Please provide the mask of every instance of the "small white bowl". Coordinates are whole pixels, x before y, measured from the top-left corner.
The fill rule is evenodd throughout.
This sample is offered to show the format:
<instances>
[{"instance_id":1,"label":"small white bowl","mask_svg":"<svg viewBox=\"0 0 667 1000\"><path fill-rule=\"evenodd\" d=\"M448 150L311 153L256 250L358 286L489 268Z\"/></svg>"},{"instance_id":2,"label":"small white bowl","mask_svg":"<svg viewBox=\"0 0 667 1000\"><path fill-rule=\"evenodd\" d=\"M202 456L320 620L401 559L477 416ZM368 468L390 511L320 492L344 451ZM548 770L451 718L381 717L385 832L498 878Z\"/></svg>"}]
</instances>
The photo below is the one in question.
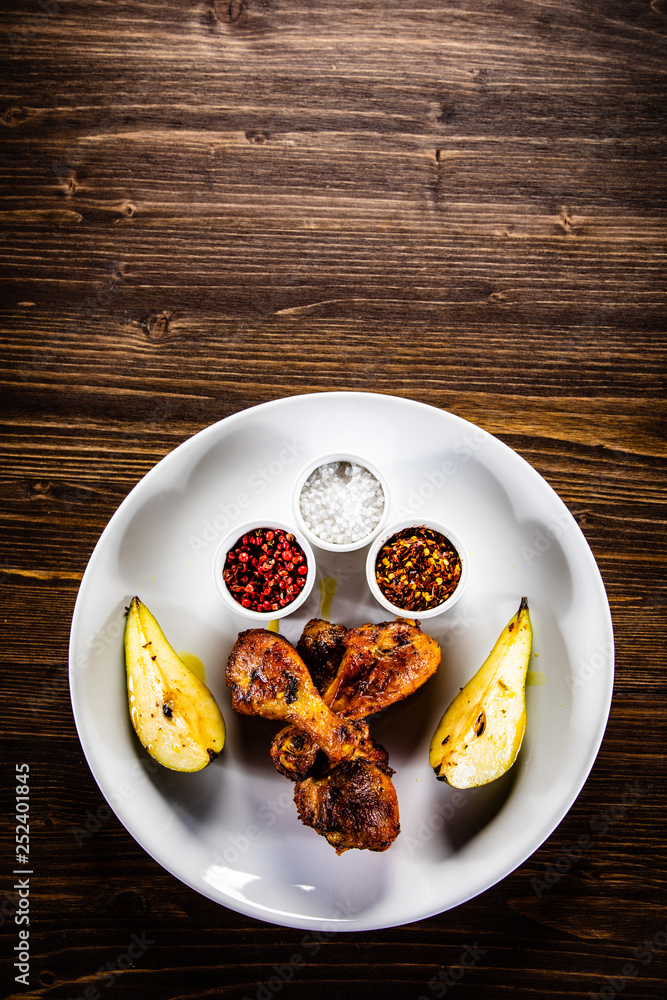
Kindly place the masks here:
<instances>
[{"instance_id":1,"label":"small white bowl","mask_svg":"<svg viewBox=\"0 0 667 1000\"><path fill-rule=\"evenodd\" d=\"M311 544L324 550L334 552L351 552L367 546L379 533L386 523L389 513L389 493L385 478L375 465L363 457L350 453L340 453L327 454L309 462L301 471L296 480L293 496L293 511L296 522L301 532L310 540ZM303 488L310 475L322 466L337 462L347 462L360 466L373 475L380 485L384 496L384 506L382 514L376 526L362 538L348 543L338 543L326 540L320 537L308 526L301 511L300 500Z\"/></svg>"},{"instance_id":2,"label":"small white bowl","mask_svg":"<svg viewBox=\"0 0 667 1000\"><path fill-rule=\"evenodd\" d=\"M469 574L469 558L467 550L460 536L446 524L430 519L421 521L414 518L396 523L382 532L374 541L367 555L366 572L368 585L374 598L384 609L397 616L421 620L434 617L450 609L460 598L466 586ZM381 548L395 535L405 529L421 527L432 529L446 537L458 554L462 567L460 579L453 593L440 604L424 610L413 610L399 607L390 602L381 591L376 578L376 561Z\"/></svg>"},{"instance_id":3,"label":"small white bowl","mask_svg":"<svg viewBox=\"0 0 667 1000\"><path fill-rule=\"evenodd\" d=\"M217 591L226 606L231 613L244 618L260 627L271 621L282 619L293 613L305 602L313 588L316 576L316 559L307 538L292 526L274 518L268 517L263 520L256 520L233 527L224 537L217 548L213 561L213 569L214 583ZM292 602L279 609L259 612L245 607L234 598L223 578L223 571L229 550L236 546L243 536L261 528L268 529L279 529L293 535L305 555L308 570L303 588Z\"/></svg>"}]
</instances>

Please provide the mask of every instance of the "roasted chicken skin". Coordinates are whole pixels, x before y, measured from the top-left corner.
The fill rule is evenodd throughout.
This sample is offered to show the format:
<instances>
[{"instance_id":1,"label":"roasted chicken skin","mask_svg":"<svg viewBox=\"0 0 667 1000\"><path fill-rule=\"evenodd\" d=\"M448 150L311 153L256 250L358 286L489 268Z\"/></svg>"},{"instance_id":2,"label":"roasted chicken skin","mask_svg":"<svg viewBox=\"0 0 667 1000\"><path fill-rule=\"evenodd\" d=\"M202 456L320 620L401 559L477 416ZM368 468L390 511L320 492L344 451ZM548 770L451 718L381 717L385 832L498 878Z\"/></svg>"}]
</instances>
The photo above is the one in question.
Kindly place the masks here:
<instances>
[{"instance_id":1,"label":"roasted chicken skin","mask_svg":"<svg viewBox=\"0 0 667 1000\"><path fill-rule=\"evenodd\" d=\"M326 838L339 855L352 848L384 852L400 833L398 803L386 752L371 739L365 717L411 694L436 670L440 660L440 647L412 622L402 620L346 631L312 620L299 647L307 660L316 659L315 673L326 688L321 698L302 657L283 637L259 628L240 633L228 660L226 676L234 708L241 713L285 720L290 723L274 740L271 753L278 770L296 780L294 798L301 821Z\"/></svg>"},{"instance_id":2,"label":"roasted chicken skin","mask_svg":"<svg viewBox=\"0 0 667 1000\"><path fill-rule=\"evenodd\" d=\"M305 662L315 686L321 695L329 685L337 672L345 651L344 640L348 629L344 625L334 624L323 619L311 619L304 627L302 634L296 646L296 650Z\"/></svg>"},{"instance_id":3,"label":"roasted chicken skin","mask_svg":"<svg viewBox=\"0 0 667 1000\"><path fill-rule=\"evenodd\" d=\"M240 633L229 657L226 670L226 681L232 692L232 706L240 713L293 722L326 756L332 763L357 756L386 760L386 752L374 744L369 735L366 723L361 720L348 722L335 715L326 705L315 688L305 664L292 645L281 636L263 629L252 629Z\"/></svg>"},{"instance_id":4,"label":"roasted chicken skin","mask_svg":"<svg viewBox=\"0 0 667 1000\"><path fill-rule=\"evenodd\" d=\"M417 623L403 619L377 624L366 624L340 634L341 627L315 619L308 623L296 648L303 651L305 663L311 672L311 654L330 665L340 656L336 672L323 693L323 700L336 714L348 720L361 720L408 696L428 680L439 666L441 655L439 644L420 630ZM309 738L293 724L277 733L272 744L271 755L278 771L293 780L303 780L315 764L318 749Z\"/></svg>"},{"instance_id":5,"label":"roasted chicken skin","mask_svg":"<svg viewBox=\"0 0 667 1000\"><path fill-rule=\"evenodd\" d=\"M295 785L294 798L301 821L326 838L339 855L352 848L383 852L392 844L400 832L400 826L397 796L391 778L392 771L362 758L342 761L321 777L309 777Z\"/></svg>"},{"instance_id":6,"label":"roasted chicken skin","mask_svg":"<svg viewBox=\"0 0 667 1000\"><path fill-rule=\"evenodd\" d=\"M422 632L418 625L404 618L378 624L366 624L346 632L343 641L345 651L335 676L323 694L323 700L336 713L348 719L365 718L409 696L430 678L439 666L441 659L440 646L434 639Z\"/></svg>"},{"instance_id":7,"label":"roasted chicken skin","mask_svg":"<svg viewBox=\"0 0 667 1000\"><path fill-rule=\"evenodd\" d=\"M305 626L296 647L306 666L316 687L320 693L330 684L338 669L345 651L343 643L347 628L323 619L310 619ZM271 756L278 772L295 781L305 778L313 770L319 749L318 745L296 725L290 724L276 735L271 745Z\"/></svg>"}]
</instances>

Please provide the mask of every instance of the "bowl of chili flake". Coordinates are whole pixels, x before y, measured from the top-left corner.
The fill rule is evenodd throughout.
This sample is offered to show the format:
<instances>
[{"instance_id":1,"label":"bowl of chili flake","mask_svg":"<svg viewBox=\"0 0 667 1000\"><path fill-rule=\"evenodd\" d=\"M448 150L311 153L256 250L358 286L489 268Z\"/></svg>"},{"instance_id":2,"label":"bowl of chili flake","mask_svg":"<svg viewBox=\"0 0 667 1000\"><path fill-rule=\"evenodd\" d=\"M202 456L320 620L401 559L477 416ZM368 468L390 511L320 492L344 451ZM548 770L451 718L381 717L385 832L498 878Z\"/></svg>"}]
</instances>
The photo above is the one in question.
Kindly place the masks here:
<instances>
[{"instance_id":1,"label":"bowl of chili flake","mask_svg":"<svg viewBox=\"0 0 667 1000\"><path fill-rule=\"evenodd\" d=\"M462 540L450 527L431 520L426 523L416 524L412 521L401 522L390 527L377 538L368 552L366 568L368 584L372 594L381 606L395 615L423 619L433 617L451 608L463 593L468 576L469 564L468 555Z\"/></svg>"},{"instance_id":2,"label":"bowl of chili flake","mask_svg":"<svg viewBox=\"0 0 667 1000\"><path fill-rule=\"evenodd\" d=\"M311 592L316 577L316 562L311 546L302 535L284 523L268 520L264 522L253 522L235 527L223 538L216 552L213 563L214 581L219 594L230 611L254 622L259 626L290 615L303 604Z\"/></svg>"}]
</instances>

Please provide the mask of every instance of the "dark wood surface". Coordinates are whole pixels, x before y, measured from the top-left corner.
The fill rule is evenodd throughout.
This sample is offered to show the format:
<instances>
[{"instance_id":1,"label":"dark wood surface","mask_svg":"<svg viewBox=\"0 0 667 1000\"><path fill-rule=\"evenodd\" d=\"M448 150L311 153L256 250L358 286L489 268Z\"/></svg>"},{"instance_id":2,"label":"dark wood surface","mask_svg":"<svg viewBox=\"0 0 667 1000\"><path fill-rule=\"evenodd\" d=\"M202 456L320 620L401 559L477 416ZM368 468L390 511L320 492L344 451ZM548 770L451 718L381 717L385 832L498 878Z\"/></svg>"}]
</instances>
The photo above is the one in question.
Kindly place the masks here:
<instances>
[{"instance_id":1,"label":"dark wood surface","mask_svg":"<svg viewBox=\"0 0 667 1000\"><path fill-rule=\"evenodd\" d=\"M15 763L31 766L31 986L14 983L13 811L3 809L2 929L4 984L11 995L40 997L255 998L295 953L305 960L273 995L295 998L439 997L484 998L663 997L667 961L665 795L665 324L667 3L663 0L428 0L405 2L113 0L18 0L2 5L2 206L2 534L3 785L12 804ZM71 714L67 683L68 628L82 572L106 522L135 483L164 455L203 426L267 399L333 389L373 390L421 400L470 419L515 448L555 487L583 529L600 567L612 608L617 648L615 693L607 733L590 777L566 818L534 856L493 889L450 912L397 929L329 936L318 949L303 946L303 934L240 916L201 897L160 868L104 808L104 801L84 759ZM532 887L607 810L612 810L589 850L540 895ZM481 953L455 986L433 980L452 965L457 976L468 945ZM79 845L71 830L101 809L105 821ZM122 969L133 936L151 944ZM622 807L627 783L641 791Z\"/></svg>"}]
</instances>

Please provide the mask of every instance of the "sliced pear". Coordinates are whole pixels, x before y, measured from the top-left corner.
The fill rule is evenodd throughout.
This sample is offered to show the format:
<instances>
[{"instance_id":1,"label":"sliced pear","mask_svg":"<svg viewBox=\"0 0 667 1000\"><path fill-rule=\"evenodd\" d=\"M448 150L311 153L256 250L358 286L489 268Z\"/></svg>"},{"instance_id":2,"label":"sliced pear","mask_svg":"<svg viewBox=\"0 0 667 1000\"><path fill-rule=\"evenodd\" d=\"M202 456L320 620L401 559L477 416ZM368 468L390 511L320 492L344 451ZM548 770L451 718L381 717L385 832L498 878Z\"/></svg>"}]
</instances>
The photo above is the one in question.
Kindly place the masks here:
<instances>
[{"instance_id":1,"label":"sliced pear","mask_svg":"<svg viewBox=\"0 0 667 1000\"><path fill-rule=\"evenodd\" d=\"M170 769L186 772L198 771L208 765L222 750L225 739L225 725L220 709L208 688L182 660L167 641L157 621L148 609L138 598L133 597L127 613L124 641L130 715L133 726L142 744L159 763Z\"/></svg>"},{"instance_id":2,"label":"sliced pear","mask_svg":"<svg viewBox=\"0 0 667 1000\"><path fill-rule=\"evenodd\" d=\"M527 600L524 596L517 612L504 629L484 664L454 699L441 719L431 742L429 760L437 778L457 788L470 788L488 783L504 775L515 761L522 743L526 724L526 678L532 644L532 631Z\"/></svg>"}]
</instances>

